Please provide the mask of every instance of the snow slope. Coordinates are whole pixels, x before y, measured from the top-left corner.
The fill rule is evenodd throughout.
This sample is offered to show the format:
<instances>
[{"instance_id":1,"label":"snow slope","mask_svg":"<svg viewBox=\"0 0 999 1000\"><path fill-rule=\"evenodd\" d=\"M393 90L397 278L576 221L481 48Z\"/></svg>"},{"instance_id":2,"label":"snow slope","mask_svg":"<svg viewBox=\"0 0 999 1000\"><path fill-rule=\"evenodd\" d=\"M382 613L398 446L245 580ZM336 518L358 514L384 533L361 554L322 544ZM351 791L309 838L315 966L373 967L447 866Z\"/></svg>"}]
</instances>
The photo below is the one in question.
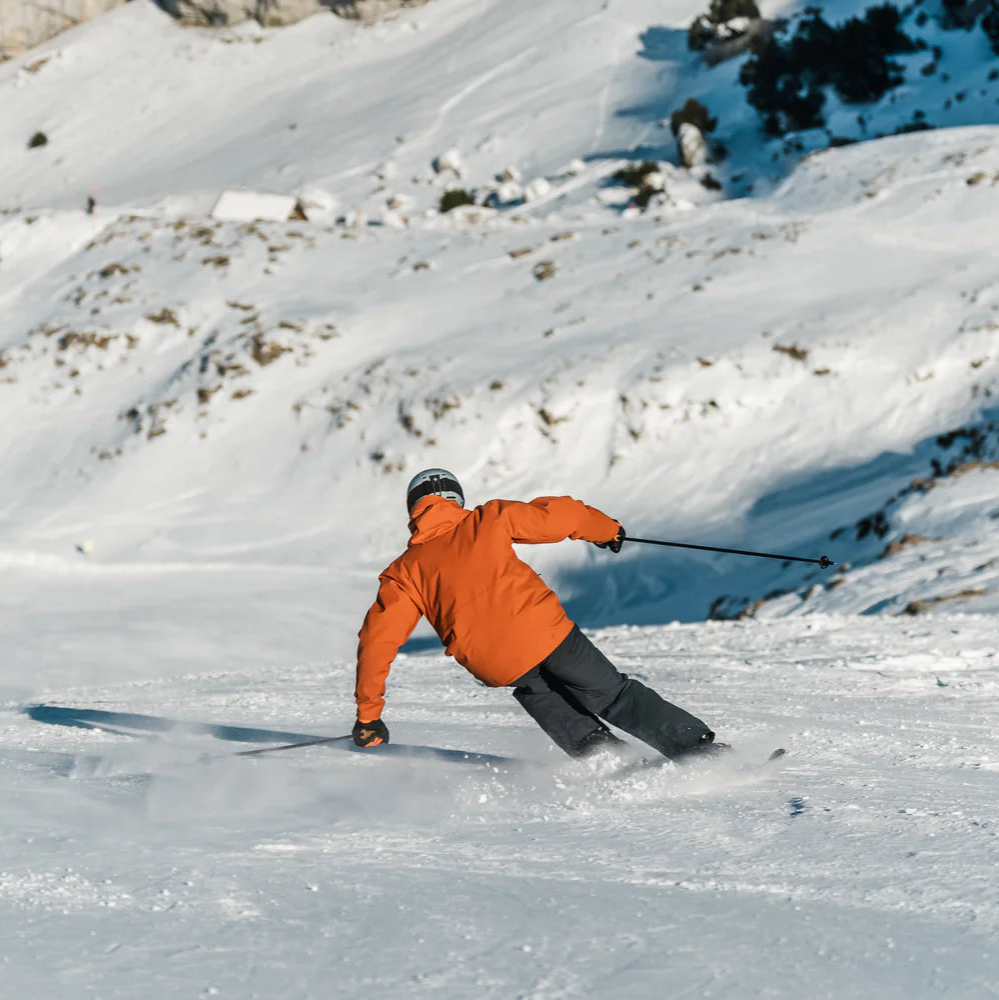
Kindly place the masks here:
<instances>
[{"instance_id":1,"label":"snow slope","mask_svg":"<svg viewBox=\"0 0 999 1000\"><path fill-rule=\"evenodd\" d=\"M346 996L372 990L410 997L755 996L832 998L987 997L996 989L997 842L994 810L999 752L993 723L999 690L989 618L938 617L900 628L896 619L813 616L808 620L609 630L596 638L618 663L724 727L743 750L739 761L710 770L652 770L623 778L557 757L506 694L482 691L436 654L408 655L396 666L390 717L396 741L456 746L527 757L534 764L493 769L311 749L263 758L197 764L200 754L240 746L180 735L155 743L41 725L9 712L3 720L1 908L6 989L10 996L233 996ZM211 668L184 677L58 688L61 703L203 721L238 722L307 733L329 727L328 693L350 685L350 666L304 667L290 657L276 670ZM761 757L777 741L793 748L786 762L764 772L738 768Z\"/></svg>"},{"instance_id":2,"label":"snow slope","mask_svg":"<svg viewBox=\"0 0 999 1000\"><path fill-rule=\"evenodd\" d=\"M19 997L343 996L374 989L403 996L985 997L995 992L995 678L993 621L999 581L996 249L999 142L981 33L942 33L941 77L922 77L869 111L870 129L888 132L930 99L953 102L934 122L961 126L813 153L762 145L729 66L700 71L683 46L697 4L440 0L371 28L319 16L287 30L192 31L139 0L0 67L0 569L0 816L0 944L6 990ZM253 760L200 758L232 746L178 730L155 741L48 725L22 712L32 703L339 736L352 722L352 646L378 570L405 545L404 485L425 465L448 465L473 501L569 492L608 510L635 534L833 558L837 570L629 546L618 556L573 543L524 551L618 664L710 720L740 755L717 771L667 769L625 777L558 758L505 692L480 690L419 633L394 668L387 718L396 742L510 755L523 762L496 770L318 748ZM720 194L676 166L665 118L689 95L707 98L730 150ZM207 215L219 192L234 185L302 197L311 221L224 223ZM457 185L498 191L504 170L532 200L438 215L440 194ZM613 172L647 155L661 160L667 194L641 214ZM763 772L751 766L779 743L792 753ZM984 91L956 102L946 89L976 80Z\"/></svg>"},{"instance_id":3,"label":"snow slope","mask_svg":"<svg viewBox=\"0 0 999 1000\"><path fill-rule=\"evenodd\" d=\"M511 163L531 177L555 172L572 159L625 148L656 130L654 121L637 123L617 113L654 86L661 73L657 64L635 58L637 36L662 10L661 4L643 0L620 12L597 0L551 5L542 11L526 0L505 3L435 0L432 5L367 28L322 15L285 29L263 29L252 23L221 31L181 28L151 4L135 4L35 49L31 57L50 55L49 63L31 75L12 62L0 74L17 99L3 124L3 145L13 147L0 189L0 204L78 208L93 185L108 205L147 205L162 198L200 212L222 186L246 185L293 194L303 184L330 188L350 208L379 193L417 193L433 181L431 159L457 144L473 183L482 183ZM23 146L37 128L49 134L50 146L29 152ZM106 51L116 52L115 70L107 72ZM155 53L156 73L149 73L149 53Z\"/></svg>"},{"instance_id":4,"label":"snow slope","mask_svg":"<svg viewBox=\"0 0 999 1000\"><path fill-rule=\"evenodd\" d=\"M471 228L446 217L403 228L218 222L144 214L78 221L71 244L58 259L51 245L67 233L61 214L7 217L3 242L23 251L22 273L46 269L8 291L7 308L20 320L6 330L4 405L21 427L6 443L3 545L13 563L77 558L73 546L93 541L91 569L184 563L328 566L346 574L380 568L405 541L401 500L409 475L430 464L451 465L477 503L498 491L517 496L569 491L607 507L638 535L689 538L843 559L856 557L853 539L827 536L879 508L901 484L927 472L928 455L892 459L985 412L996 374L993 225L999 188L967 179L999 174L995 132L979 129L910 136L818 155L770 200L729 202L613 224L600 210L518 223L502 217ZM609 569L606 554L575 551L540 557L598 621L703 618L716 597L807 586L801 570L716 560L679 561L661 552L632 551ZM966 540L992 545L991 521L981 517ZM867 590L853 600L861 611L878 599ZM538 281L534 269L550 261L555 277Z\"/></svg>"}]
</instances>

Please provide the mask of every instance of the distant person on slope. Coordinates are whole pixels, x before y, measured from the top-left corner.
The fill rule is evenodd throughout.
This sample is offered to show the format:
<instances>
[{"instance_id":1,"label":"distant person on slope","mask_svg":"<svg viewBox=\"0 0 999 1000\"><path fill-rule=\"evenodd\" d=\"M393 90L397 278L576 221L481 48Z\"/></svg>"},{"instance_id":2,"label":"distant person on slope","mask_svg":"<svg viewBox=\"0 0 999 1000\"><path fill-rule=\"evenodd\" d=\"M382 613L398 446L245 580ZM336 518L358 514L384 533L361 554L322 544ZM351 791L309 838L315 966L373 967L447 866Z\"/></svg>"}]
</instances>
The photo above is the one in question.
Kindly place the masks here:
<instances>
[{"instance_id":1,"label":"distant person on slope","mask_svg":"<svg viewBox=\"0 0 999 1000\"><path fill-rule=\"evenodd\" d=\"M354 743L361 747L388 743L390 733L381 719L387 677L395 655L425 615L452 657L488 686L512 686L514 697L562 751L579 757L620 742L600 720L604 719L671 758L712 751L714 735L703 722L617 670L567 616L558 599L535 572L514 554L512 543L554 543L568 538L581 539L618 553L626 534L621 525L601 512L569 497L542 497L528 503L495 499L470 511L464 509L464 494L456 478L444 469L428 469L415 476L408 487L411 538L406 551L381 574L378 595L360 630L356 683L357 721L353 730Z\"/></svg>"}]
</instances>

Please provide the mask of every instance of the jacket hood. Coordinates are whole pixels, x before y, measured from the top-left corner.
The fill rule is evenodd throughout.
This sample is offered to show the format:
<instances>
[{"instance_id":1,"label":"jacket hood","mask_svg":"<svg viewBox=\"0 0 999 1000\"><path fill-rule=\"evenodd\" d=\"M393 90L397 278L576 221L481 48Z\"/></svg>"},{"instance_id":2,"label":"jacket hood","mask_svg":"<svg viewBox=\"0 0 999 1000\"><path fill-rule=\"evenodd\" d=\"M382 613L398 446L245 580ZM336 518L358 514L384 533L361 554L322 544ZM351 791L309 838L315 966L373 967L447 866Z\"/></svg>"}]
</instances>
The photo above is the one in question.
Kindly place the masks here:
<instances>
[{"instance_id":1,"label":"jacket hood","mask_svg":"<svg viewBox=\"0 0 999 1000\"><path fill-rule=\"evenodd\" d=\"M436 495L430 495L420 499L414 506L409 523L411 533L410 546L423 543L441 534L451 530L472 513L463 508L455 501Z\"/></svg>"}]
</instances>

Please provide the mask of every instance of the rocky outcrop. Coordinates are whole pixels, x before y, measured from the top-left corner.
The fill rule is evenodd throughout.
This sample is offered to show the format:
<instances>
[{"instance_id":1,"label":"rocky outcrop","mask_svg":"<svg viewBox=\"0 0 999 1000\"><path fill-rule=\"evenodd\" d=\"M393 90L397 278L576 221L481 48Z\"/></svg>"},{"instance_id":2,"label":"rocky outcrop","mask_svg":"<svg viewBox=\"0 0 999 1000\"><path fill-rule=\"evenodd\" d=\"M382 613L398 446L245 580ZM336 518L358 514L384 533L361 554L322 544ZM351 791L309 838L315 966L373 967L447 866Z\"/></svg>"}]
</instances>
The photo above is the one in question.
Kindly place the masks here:
<instances>
[{"instance_id":1,"label":"rocky outcrop","mask_svg":"<svg viewBox=\"0 0 999 1000\"><path fill-rule=\"evenodd\" d=\"M703 133L697 126L689 122L682 122L679 127L676 136L679 155L682 165L687 168L698 166L706 162L707 158L707 144Z\"/></svg>"},{"instance_id":2,"label":"rocky outcrop","mask_svg":"<svg viewBox=\"0 0 999 1000\"><path fill-rule=\"evenodd\" d=\"M95 17L123 4L126 0L0 0L0 60L11 58L69 28Z\"/></svg>"},{"instance_id":3,"label":"rocky outcrop","mask_svg":"<svg viewBox=\"0 0 999 1000\"><path fill-rule=\"evenodd\" d=\"M160 7L183 24L202 26L222 26L236 24L252 19L267 27L292 24L320 11L329 10L341 17L366 21L376 20L403 8L422 6L428 0L155 0ZM69 28L93 18L123 4L127 0L0 0L0 61L15 56Z\"/></svg>"},{"instance_id":4,"label":"rocky outcrop","mask_svg":"<svg viewBox=\"0 0 999 1000\"><path fill-rule=\"evenodd\" d=\"M322 10L329 10L341 17L367 21L376 20L402 8L421 6L428 0L157 0L160 6L183 24L203 26L219 26L236 24L253 19L265 26L281 26L295 23Z\"/></svg>"},{"instance_id":5,"label":"rocky outcrop","mask_svg":"<svg viewBox=\"0 0 999 1000\"><path fill-rule=\"evenodd\" d=\"M706 44L702 50L702 56L707 66L714 66L739 56L755 46L763 43L770 38L781 25L782 21L760 18L740 19L737 23L721 25L720 29L730 29L727 31L721 30L714 40Z\"/></svg>"},{"instance_id":6,"label":"rocky outcrop","mask_svg":"<svg viewBox=\"0 0 999 1000\"><path fill-rule=\"evenodd\" d=\"M342 17L367 21L377 20L399 9L423 6L429 0L334 0L329 4L335 13Z\"/></svg>"},{"instance_id":7,"label":"rocky outcrop","mask_svg":"<svg viewBox=\"0 0 999 1000\"><path fill-rule=\"evenodd\" d=\"M324 5L317 0L157 0L160 7L183 24L193 26L224 26L238 24L248 20L255 20L266 26L281 26L295 23L324 9Z\"/></svg>"}]
</instances>

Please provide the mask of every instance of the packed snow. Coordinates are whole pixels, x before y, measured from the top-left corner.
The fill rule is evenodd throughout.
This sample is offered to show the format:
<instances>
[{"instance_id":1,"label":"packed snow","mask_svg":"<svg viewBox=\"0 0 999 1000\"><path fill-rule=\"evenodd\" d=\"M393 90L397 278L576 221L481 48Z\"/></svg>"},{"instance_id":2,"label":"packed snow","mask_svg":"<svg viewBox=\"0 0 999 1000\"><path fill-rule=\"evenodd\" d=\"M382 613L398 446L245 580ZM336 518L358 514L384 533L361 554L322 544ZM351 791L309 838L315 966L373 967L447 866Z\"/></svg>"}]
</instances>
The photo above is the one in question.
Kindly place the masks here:
<instances>
[{"instance_id":1,"label":"packed snow","mask_svg":"<svg viewBox=\"0 0 999 1000\"><path fill-rule=\"evenodd\" d=\"M995 802L999 772L994 722L999 686L992 622L986 617L935 617L922 621L816 615L779 621L609 629L595 639L621 666L713 721L740 747L734 763L617 775L608 764L568 761L551 748L506 693L478 688L435 651L406 654L395 667L389 718L398 743L450 746L516 757L517 763L494 765L386 757L318 747L249 760L224 756L245 746L178 733L153 740L41 725L8 711L2 731L4 957L10 996L139 996L326 996L374 989L407 996L646 996L985 997L995 990L997 906ZM169 720L232 722L306 734L350 729L343 693L352 682L349 662L307 666L290 653L299 644L289 635L287 655L267 666L233 667L203 662L203 669L108 683L107 668L78 683L34 694L110 714L123 710ZM138 634L119 640L138 660L151 644ZM777 743L792 748L782 763L759 764Z\"/></svg>"},{"instance_id":2,"label":"packed snow","mask_svg":"<svg viewBox=\"0 0 999 1000\"><path fill-rule=\"evenodd\" d=\"M138 0L0 66L0 569L0 817L0 954L4 997L338 997L370 992L417 997L987 997L999 992L997 834L999 672L992 615L999 609L999 318L994 220L999 208L999 88L983 33L924 28L941 53L905 56L907 83L864 113L830 103L829 133L853 139L897 129L922 108L937 129L826 149L828 135L765 143L729 62L708 71L685 48L685 29L702 6L678 2L435 0L371 26L319 15L290 28L189 29ZM389 684L390 747L360 753L341 743L240 759L235 752L350 731L355 636L380 571L406 543L405 483L426 465L452 468L471 502L569 493L604 509L638 536L834 560L835 567L628 545L618 556L578 542L522 550L615 663L706 720L737 751L719 764L642 768L562 758L505 691L478 687L421 628L397 660ZM707 102L729 151L725 162L681 167L668 116L691 95ZM646 210L615 172L654 159ZM459 188L476 202L439 213L441 197ZM837 1L830 17L862 9Z\"/></svg>"}]
</instances>

